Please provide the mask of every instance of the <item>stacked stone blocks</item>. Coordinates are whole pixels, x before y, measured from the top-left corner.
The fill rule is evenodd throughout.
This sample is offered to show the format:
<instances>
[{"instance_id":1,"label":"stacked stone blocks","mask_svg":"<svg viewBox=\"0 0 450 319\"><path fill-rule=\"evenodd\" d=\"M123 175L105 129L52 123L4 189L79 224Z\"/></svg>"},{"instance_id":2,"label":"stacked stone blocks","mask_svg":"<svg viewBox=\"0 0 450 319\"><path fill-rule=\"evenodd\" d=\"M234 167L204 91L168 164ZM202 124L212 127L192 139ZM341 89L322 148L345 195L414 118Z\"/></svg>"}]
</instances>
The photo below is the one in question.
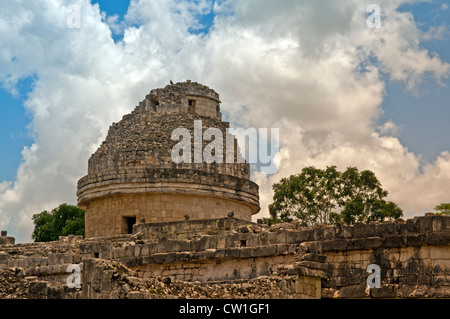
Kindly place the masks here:
<instances>
[{"instance_id":1,"label":"stacked stone blocks","mask_svg":"<svg viewBox=\"0 0 450 319\"><path fill-rule=\"evenodd\" d=\"M156 294L144 287L144 283L159 279L174 283L169 289L194 289L200 298L213 296L206 291L222 296L215 285L246 285L254 297L268 297L254 285L260 280L269 285L280 285L271 297L285 296L288 290L293 298L388 298L450 298L449 284L450 254L450 216L424 216L404 221L400 220L381 223L330 226L305 229L295 222L275 225L270 227L239 220L231 217L212 220L136 224L132 234L80 240L76 237L61 237L60 242L7 245L1 246L0 271L8 280L4 290L9 291L12 278L24 283L21 288L27 291L16 296L39 298L61 296L65 298L78 298L84 296L99 298L126 298L131 292L124 283L125 279L109 271L118 267L129 274L142 290L138 293L132 293L129 297L165 298L165 294ZM68 263L78 264L83 270L83 289L70 291L65 284ZM369 275L366 270L369 264L378 264L381 269L381 288L369 288L366 281ZM45 284L46 295L35 295L37 288ZM106 270L93 272L92 267L99 267ZM115 288L124 294L115 295ZM173 290L166 297L177 295Z\"/></svg>"},{"instance_id":2,"label":"stacked stone blocks","mask_svg":"<svg viewBox=\"0 0 450 319\"><path fill-rule=\"evenodd\" d=\"M260 209L259 204L258 185L250 180L250 165L242 161L236 138L228 133L229 123L221 121L220 102L218 94L211 89L196 82L187 81L169 85L164 88L152 90L145 100L140 103L131 114L125 115L120 122L112 124L105 140L95 153L90 157L88 165L88 174L78 181L78 205L86 211L86 237L108 236L128 233L134 221L143 218L150 222L158 222L182 220L187 217L191 219L204 219L226 217L231 210L235 217L249 221ZM223 141L219 148L223 155L218 162L209 163L203 160L198 164L195 160L196 146L201 142L201 153L211 141L205 139L197 140L197 129L202 138L204 133L209 128L216 128L222 133ZM172 151L179 140L172 139L173 132L181 128L187 130L191 137L183 137L190 143L191 161L178 163L174 161ZM227 163L227 138L233 142L233 162ZM195 128L196 121L201 122L201 127Z\"/></svg>"}]
</instances>

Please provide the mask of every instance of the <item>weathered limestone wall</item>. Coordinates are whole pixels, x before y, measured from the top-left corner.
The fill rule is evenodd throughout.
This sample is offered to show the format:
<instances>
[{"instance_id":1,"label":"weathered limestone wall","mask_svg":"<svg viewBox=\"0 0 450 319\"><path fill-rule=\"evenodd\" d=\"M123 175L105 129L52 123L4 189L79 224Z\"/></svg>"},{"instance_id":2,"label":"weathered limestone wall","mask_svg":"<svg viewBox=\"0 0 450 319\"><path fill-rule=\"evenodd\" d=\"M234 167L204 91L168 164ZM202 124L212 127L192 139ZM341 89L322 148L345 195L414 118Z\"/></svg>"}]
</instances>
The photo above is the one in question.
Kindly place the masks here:
<instances>
[{"instance_id":1,"label":"weathered limestone wall","mask_svg":"<svg viewBox=\"0 0 450 319\"><path fill-rule=\"evenodd\" d=\"M207 98L194 94L190 95L186 95L184 104L187 111L187 113L194 113L203 116L214 118L221 121L221 114L219 104L216 99ZM194 105L189 105L189 100L194 102L190 102Z\"/></svg>"},{"instance_id":2,"label":"weathered limestone wall","mask_svg":"<svg viewBox=\"0 0 450 319\"><path fill-rule=\"evenodd\" d=\"M174 280L197 281L248 279L263 275L270 275L277 274L279 268L294 262L294 254L298 244L280 244L268 240L266 236L259 236L253 233L245 233L193 236L189 239L171 239L163 237L156 240L146 240L144 233L137 233L132 236L140 235L136 241L126 241L119 243L104 242L93 239L80 245L80 251L84 258L91 258L95 257L120 261L126 266L137 271L140 277L167 276ZM248 226L238 226L246 230ZM135 230L139 229L141 225L136 225ZM276 240L277 236L269 236Z\"/></svg>"},{"instance_id":3,"label":"weathered limestone wall","mask_svg":"<svg viewBox=\"0 0 450 319\"><path fill-rule=\"evenodd\" d=\"M16 244L16 245L9 244L0 246L0 299L53 298L72 298L76 297L76 291L67 288L66 283L68 275L67 268L72 264L77 264L82 268L83 266L82 257L79 250L79 245L82 240L82 236L70 236L66 237L60 237L59 241L44 243Z\"/></svg>"},{"instance_id":4,"label":"weathered limestone wall","mask_svg":"<svg viewBox=\"0 0 450 319\"><path fill-rule=\"evenodd\" d=\"M128 298L152 299L189 298L272 298L319 299L321 294L320 277L313 273L306 274L293 267L286 269L285 264L293 261L281 256L275 257L280 265L278 273L270 276L256 276L243 272L237 276L233 274L232 278L242 277L247 279L219 281L214 280L199 282L177 280L172 276L147 277L139 267L126 267L123 263L132 262L132 254L139 255L140 240L134 235L104 237L102 243L92 240L83 240L76 236L61 237L57 242L8 245L1 246L0 265L0 298L41 299L72 299L87 298L91 299ZM69 274L66 269L73 263L81 268L81 288L69 288L66 284ZM185 262L182 269L194 269L199 262ZM97 252L92 254L84 252L87 248ZM231 258L224 263L234 263ZM162 240L161 249L167 244ZM110 259L115 256L117 261ZM196 243L201 247L200 241ZM102 259L98 257L104 257L109 259ZM113 256L109 255L113 251ZM216 278L221 276L211 276Z\"/></svg>"},{"instance_id":5,"label":"weathered limestone wall","mask_svg":"<svg viewBox=\"0 0 450 319\"><path fill-rule=\"evenodd\" d=\"M136 270L139 278L148 278L161 276L170 278L174 280L207 282L211 281L256 278L260 276L269 276L278 274L279 269L288 264L291 264L295 261L293 255L279 255L271 257L257 257L241 259L225 258L211 259L207 259L189 262L176 261L174 262L168 262L161 264L149 264L131 267L130 268Z\"/></svg>"},{"instance_id":6,"label":"weathered limestone wall","mask_svg":"<svg viewBox=\"0 0 450 319\"><path fill-rule=\"evenodd\" d=\"M390 222L378 224L359 224L352 227L335 227L334 240L322 240L322 250L327 259L327 277L323 282L323 296L329 298L362 298L366 297L407 298L415 297L428 298L449 298L450 292L450 218L443 216L428 216L411 219L406 221ZM366 269L371 264L375 264L381 267L381 288L368 289L366 282L368 275Z\"/></svg>"},{"instance_id":7,"label":"weathered limestone wall","mask_svg":"<svg viewBox=\"0 0 450 319\"><path fill-rule=\"evenodd\" d=\"M188 220L169 222L145 223L139 223L133 226L133 233L138 234L147 240L156 241L160 238L164 237L170 239L193 239L191 238L207 235L217 235L229 233L231 231L236 229L241 226L246 226L250 224L247 220L238 219L229 217L225 218L194 220Z\"/></svg>"},{"instance_id":8,"label":"weathered limestone wall","mask_svg":"<svg viewBox=\"0 0 450 319\"><path fill-rule=\"evenodd\" d=\"M221 121L220 104L219 95L213 90L204 85L188 80L185 82L179 82L174 85L168 85L164 88L154 89L146 96L145 100L139 103L133 112L153 112L159 114L168 112L177 113L181 112L210 117Z\"/></svg>"},{"instance_id":9,"label":"weathered limestone wall","mask_svg":"<svg viewBox=\"0 0 450 319\"><path fill-rule=\"evenodd\" d=\"M445 216L424 216L404 221L364 224L348 226L341 223L335 226L319 227L311 229L301 229L297 223L276 226L279 228L265 229L255 225L237 226L235 232L182 239L161 238L157 241L147 241L147 238L152 238L151 231L145 232L146 226L150 229L155 227L145 224L136 226L136 230L141 239L134 244L123 243L114 247L100 242L82 245L82 254L91 257L95 254L118 260L137 271L140 277L165 276L175 279L199 281L253 278L262 275L277 275L281 268L294 262L296 253L301 245L308 244L309 253L322 255L325 259L323 265L314 265L313 269L323 270L327 273L322 282L323 298L401 297L435 297L440 298L450 296L449 286L450 258L450 218ZM381 268L381 288L368 289L366 268L370 264L378 264ZM301 262L308 264L308 259Z\"/></svg>"},{"instance_id":10,"label":"weathered limestone wall","mask_svg":"<svg viewBox=\"0 0 450 319\"><path fill-rule=\"evenodd\" d=\"M443 246L430 246L423 246L354 250L334 252L326 252L328 268L327 277L323 284L323 293L325 298L363 298L367 297L402 298L420 297L425 298L441 298L450 296L450 248ZM371 264L378 264L381 268L381 289L368 289L366 282L368 275L366 269Z\"/></svg>"},{"instance_id":11,"label":"weathered limestone wall","mask_svg":"<svg viewBox=\"0 0 450 319\"><path fill-rule=\"evenodd\" d=\"M210 298L222 297L239 298L288 298L425 298L450 298L450 216L425 216L403 221L349 225L342 224L304 229L297 223L280 224L268 227L231 218L212 220L138 224L133 227L133 234L81 240L75 236L63 237L59 242L10 245L0 245L0 297L9 298L117 298L170 298L175 297ZM83 268L81 289L68 289L65 283L67 266L73 263ZM377 264L381 270L381 288L368 288L367 283L368 274L366 270L369 264ZM260 289L261 284L268 289Z\"/></svg>"},{"instance_id":12,"label":"weathered limestone wall","mask_svg":"<svg viewBox=\"0 0 450 319\"><path fill-rule=\"evenodd\" d=\"M235 137L227 132L230 123L220 121L207 117L201 117L195 114L177 113L151 114L149 113L125 114L121 121L110 126L106 139L90 158L88 168L88 176L81 180L81 186L91 183L90 178L102 178L105 173L128 174L130 169L136 169L138 173L142 173L137 169L157 169L161 168L180 169L188 169L194 171L206 172L210 175L229 175L249 180L250 174L250 169L248 164L237 161L240 151ZM198 141L194 140L195 121L201 121L202 137L207 128L217 128L222 132L223 150L227 147L226 140L234 141L233 152L235 163L226 163L226 154L224 150L222 163L210 164L203 161L199 163L194 163L194 144ZM171 150L180 141L171 139L173 131L178 128L185 128L190 132L191 140L191 163L183 163L174 166ZM201 144L202 150L212 141L202 138ZM129 179L135 179L137 176L130 176ZM118 176L123 179L128 175Z\"/></svg>"},{"instance_id":13,"label":"weathered limestone wall","mask_svg":"<svg viewBox=\"0 0 450 319\"><path fill-rule=\"evenodd\" d=\"M191 220L198 220L210 218L218 218L225 217L232 211L235 217L244 220L251 220L252 208L245 203L224 198L207 196L195 196L179 194L163 194L143 193L141 194L126 194L102 198L91 201L86 212L86 220L85 225L86 237L92 237L109 236L117 234L124 234L128 233L128 227L124 217L135 216L138 223L142 217L148 222L157 222L162 220L169 221L177 221L184 220L186 215Z\"/></svg>"},{"instance_id":14,"label":"weathered limestone wall","mask_svg":"<svg viewBox=\"0 0 450 319\"><path fill-rule=\"evenodd\" d=\"M14 244L15 243L15 239L16 238L7 236L7 231L3 230L2 230L0 234L0 245L10 244Z\"/></svg>"},{"instance_id":15,"label":"weathered limestone wall","mask_svg":"<svg viewBox=\"0 0 450 319\"><path fill-rule=\"evenodd\" d=\"M99 259L88 259L84 264L83 273L89 274L84 277L82 290L79 294L81 298L96 299L163 299L182 298L195 299L199 298L218 299L264 299L268 298L273 299L281 298L286 299L320 299L321 294L320 283L320 278L300 275L263 276L253 279L227 281L189 282L173 281L166 277L139 278L135 271L125 268L122 264Z\"/></svg>"}]
</instances>

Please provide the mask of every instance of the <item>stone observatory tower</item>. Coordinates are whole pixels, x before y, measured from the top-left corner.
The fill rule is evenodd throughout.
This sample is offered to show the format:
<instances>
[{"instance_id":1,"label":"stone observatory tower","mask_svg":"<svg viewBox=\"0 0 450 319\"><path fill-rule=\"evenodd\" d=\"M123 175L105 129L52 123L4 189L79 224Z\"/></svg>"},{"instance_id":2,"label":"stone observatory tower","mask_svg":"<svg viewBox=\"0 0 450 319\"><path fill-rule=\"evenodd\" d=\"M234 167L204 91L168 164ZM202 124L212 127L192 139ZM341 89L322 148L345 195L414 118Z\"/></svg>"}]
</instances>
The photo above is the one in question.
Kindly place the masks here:
<instances>
[{"instance_id":1,"label":"stone observatory tower","mask_svg":"<svg viewBox=\"0 0 450 319\"><path fill-rule=\"evenodd\" d=\"M251 221L251 216L260 210L259 203L258 185L251 181L249 164L241 160L236 139L226 131L230 124L221 120L219 95L213 90L203 85L188 80L152 90L131 114L125 115L120 122L111 124L106 140L90 158L88 164L88 174L78 181L78 206L86 211L85 220L86 237L95 237L131 233L132 225L144 218L147 223L218 218L227 217L232 211L235 218ZM216 161L206 160L201 157L202 149L204 154L212 154ZM174 154L185 156L183 161L174 161ZM182 130L183 135L174 135L175 129ZM215 148L210 146L214 143L221 146ZM182 141L185 147L177 149Z\"/></svg>"}]
</instances>

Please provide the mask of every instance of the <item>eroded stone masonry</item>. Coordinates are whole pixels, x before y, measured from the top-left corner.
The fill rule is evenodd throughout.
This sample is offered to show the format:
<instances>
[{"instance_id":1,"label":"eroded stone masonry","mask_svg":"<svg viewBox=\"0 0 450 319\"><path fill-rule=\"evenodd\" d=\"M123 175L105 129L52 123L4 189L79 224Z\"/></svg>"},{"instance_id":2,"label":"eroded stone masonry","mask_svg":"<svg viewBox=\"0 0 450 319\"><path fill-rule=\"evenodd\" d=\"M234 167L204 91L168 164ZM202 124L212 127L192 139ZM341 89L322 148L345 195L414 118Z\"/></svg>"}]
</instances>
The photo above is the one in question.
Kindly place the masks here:
<instances>
[{"instance_id":1,"label":"eroded stone masonry","mask_svg":"<svg viewBox=\"0 0 450 319\"><path fill-rule=\"evenodd\" d=\"M412 219L349 226L344 224L304 229L294 222L270 227L230 217L206 220L135 224L131 234L85 239L73 236L61 237L58 242L21 244L3 243L0 247L0 298L450 298L450 217L429 215ZM381 288L369 288L367 268L372 263L381 267ZM68 267L73 264L80 266L80 288L68 288Z\"/></svg>"},{"instance_id":2,"label":"eroded stone masonry","mask_svg":"<svg viewBox=\"0 0 450 319\"><path fill-rule=\"evenodd\" d=\"M78 205L86 211L86 238L72 236L62 237L56 242L15 244L15 240L2 230L0 238L0 298L62 298L66 299L97 298L324 298L450 298L450 216L435 216L431 214L411 219L377 223L303 228L296 222L268 226L251 222L251 217L259 211L258 185L251 181L249 164L238 160L240 148L234 143L234 161L224 160L220 163L174 163L170 152L178 140L172 140L172 130L181 127L191 132L191 156L196 153L194 120L202 120L202 134L209 128L218 128L226 137L229 123L222 121L219 95L211 89L196 82L187 81L151 91L132 113L124 116L120 122L112 124L105 141L89 159L88 172L78 183ZM374 264L380 268L380 287L369 287L367 267ZM202 139L202 148L210 141Z\"/></svg>"},{"instance_id":3,"label":"eroded stone masonry","mask_svg":"<svg viewBox=\"0 0 450 319\"><path fill-rule=\"evenodd\" d=\"M120 122L112 124L105 141L91 157L88 164L88 174L78 182L78 205L86 211L86 237L106 236L129 233L133 224L141 218L145 218L149 222L177 221L185 218L202 219L226 217L229 211L233 211L236 218L250 221L252 215L260 211L259 202L258 185L251 181L249 164L239 162L240 154L236 139L233 135L228 140L234 142L230 147L233 151L231 161L227 156L227 151L222 152L222 160L218 163L196 162L195 149L198 139L195 139L194 121L202 121L201 136L208 129L219 129L223 137L223 146L220 150L227 149L227 140L229 123L221 120L219 95L213 90L196 82L187 81L152 90L131 114L126 114ZM172 138L172 133L179 128L187 129L190 134L191 140L191 162L174 163L172 156L172 148L180 141ZM202 145L198 145L202 152L211 141L207 139L201 139Z\"/></svg>"}]
</instances>

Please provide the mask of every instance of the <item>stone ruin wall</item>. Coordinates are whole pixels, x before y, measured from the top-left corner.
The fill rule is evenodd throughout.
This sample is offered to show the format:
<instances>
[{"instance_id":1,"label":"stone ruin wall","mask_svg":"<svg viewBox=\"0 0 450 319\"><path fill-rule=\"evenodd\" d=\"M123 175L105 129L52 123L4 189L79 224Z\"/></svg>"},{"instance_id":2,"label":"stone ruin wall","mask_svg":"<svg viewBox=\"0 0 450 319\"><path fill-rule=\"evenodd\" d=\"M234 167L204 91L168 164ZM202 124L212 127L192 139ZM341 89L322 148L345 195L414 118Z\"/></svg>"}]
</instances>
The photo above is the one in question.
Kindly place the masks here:
<instances>
[{"instance_id":1,"label":"stone ruin wall","mask_svg":"<svg viewBox=\"0 0 450 319\"><path fill-rule=\"evenodd\" d=\"M78 181L78 206L86 211L86 237L108 236L127 233L127 218L145 218L147 222L183 220L187 216L191 219L218 218L227 216L231 210L236 218L251 221L251 216L259 211L259 186L250 180L250 164L241 161L242 157L235 137L227 132L230 123L221 121L220 104L219 95L211 89L198 83L187 81L152 90L145 100L140 103L131 114L124 115L122 120L111 125L105 140L89 160L88 174ZM223 135L222 147L216 148L223 151L221 163L195 163L194 158L196 144L194 121L202 120L201 137L208 128L217 128ZM172 133L176 128L186 128L191 134L191 163L173 163L171 150L179 141L171 139ZM211 141L204 138L202 142L202 152ZM232 151L232 163L227 162L227 151Z\"/></svg>"},{"instance_id":2,"label":"stone ruin wall","mask_svg":"<svg viewBox=\"0 0 450 319\"><path fill-rule=\"evenodd\" d=\"M13 237L7 236L7 232L8 231L2 230L0 234L0 245L14 244L15 242L15 238Z\"/></svg>"},{"instance_id":3,"label":"stone ruin wall","mask_svg":"<svg viewBox=\"0 0 450 319\"><path fill-rule=\"evenodd\" d=\"M109 238L102 238L100 242L95 240L84 240L78 236L61 237L58 242L9 245L0 247L0 299L19 299L108 299L112 298L131 299L214 298L218 299L231 298L294 298L301 299L320 298L320 278L295 274L275 276L261 276L254 278L235 280L198 282L174 280L166 276L143 278L142 273L131 267L126 267L128 256L139 255L138 250L129 247L139 247L141 241L129 235L122 235ZM72 263L80 266L82 277L82 287L78 289L67 287L66 282L69 275L67 269ZM116 258L107 257L112 251ZM153 252L148 254L158 258ZM159 249L164 247L158 243ZM93 253L86 251L98 251Z\"/></svg>"},{"instance_id":4,"label":"stone ruin wall","mask_svg":"<svg viewBox=\"0 0 450 319\"><path fill-rule=\"evenodd\" d=\"M208 117L202 117L196 114L174 113L164 113L160 114L148 113L131 113L123 116L122 120L111 125L105 140L94 154L90 157L88 165L88 175L81 179L80 186L84 186L99 179L115 177L117 180L126 176L119 176L129 169L157 169L161 168L198 170L207 172L212 175L223 174L229 175L244 179L250 179L250 169L248 164L237 162L242 159L236 138L226 131L230 124ZM194 138L194 123L197 119L202 121L202 136L207 128L217 128L223 133L223 163L194 163L194 148L196 144ZM185 128L189 130L191 137L191 164L185 163L174 165L171 155L171 150L179 141L171 139L173 130L178 128ZM236 163L226 163L227 137L230 142L233 141L233 158ZM211 141L202 138L202 151Z\"/></svg>"},{"instance_id":5,"label":"stone ruin wall","mask_svg":"<svg viewBox=\"0 0 450 319\"><path fill-rule=\"evenodd\" d=\"M83 240L81 236L70 236L66 237L60 237L59 241L43 243L9 244L0 246L0 299L19 299L34 298L41 295L40 287L45 286L47 298L58 297L54 292L61 291L65 298L71 299L76 297L77 292L67 288L65 284L68 274L66 271L69 265L73 264L82 265L83 263L79 248L80 244Z\"/></svg>"},{"instance_id":6,"label":"stone ruin wall","mask_svg":"<svg viewBox=\"0 0 450 319\"><path fill-rule=\"evenodd\" d=\"M78 293L79 298L98 299L172 299L176 298L189 299L314 299L320 299L320 278L295 274L275 276L260 276L255 278L236 280L199 282L171 280L170 277L161 277L163 276L144 278L138 277L137 272L124 267L121 263L107 261L100 259L87 259L83 269L88 275L84 276L83 287Z\"/></svg>"},{"instance_id":7,"label":"stone ruin wall","mask_svg":"<svg viewBox=\"0 0 450 319\"><path fill-rule=\"evenodd\" d=\"M195 197L184 194L136 194L120 194L113 197L108 197L104 198L100 201L93 200L89 205L90 213L94 216L86 220L86 229L96 229L91 232L92 236L119 234L126 234L128 227L122 216L136 216L137 222L142 218L149 222L156 222L160 220L175 221L184 220L186 215L192 220L197 220L209 218L219 218L225 216L232 210L235 217L245 220L251 219L252 212L251 208L241 204L237 201L228 200L206 196L200 197ZM194 185L191 189L196 189Z\"/></svg>"},{"instance_id":8,"label":"stone ruin wall","mask_svg":"<svg viewBox=\"0 0 450 319\"><path fill-rule=\"evenodd\" d=\"M135 109L132 113L133 114L141 112L148 112L160 114L167 112L195 114L212 118L221 121L222 119L222 115L220 111L220 103L219 94L205 85L188 80L185 82L179 82L174 85L168 85L164 88L153 89L139 105ZM195 101L194 104L190 104L188 100Z\"/></svg>"},{"instance_id":9,"label":"stone ruin wall","mask_svg":"<svg viewBox=\"0 0 450 319\"><path fill-rule=\"evenodd\" d=\"M133 234L83 240L77 237L62 237L59 242L10 245L3 245L0 249L0 297L41 298L450 298L450 216L425 216L412 219L378 223L328 226L303 229L296 223L274 225L270 228L231 218L211 220L139 224L134 226ZM70 263L79 264L82 270L82 289L68 289L65 283L68 275L66 269ZM369 263L381 266L381 288L368 288L366 282L368 274L366 270Z\"/></svg>"}]
</instances>

